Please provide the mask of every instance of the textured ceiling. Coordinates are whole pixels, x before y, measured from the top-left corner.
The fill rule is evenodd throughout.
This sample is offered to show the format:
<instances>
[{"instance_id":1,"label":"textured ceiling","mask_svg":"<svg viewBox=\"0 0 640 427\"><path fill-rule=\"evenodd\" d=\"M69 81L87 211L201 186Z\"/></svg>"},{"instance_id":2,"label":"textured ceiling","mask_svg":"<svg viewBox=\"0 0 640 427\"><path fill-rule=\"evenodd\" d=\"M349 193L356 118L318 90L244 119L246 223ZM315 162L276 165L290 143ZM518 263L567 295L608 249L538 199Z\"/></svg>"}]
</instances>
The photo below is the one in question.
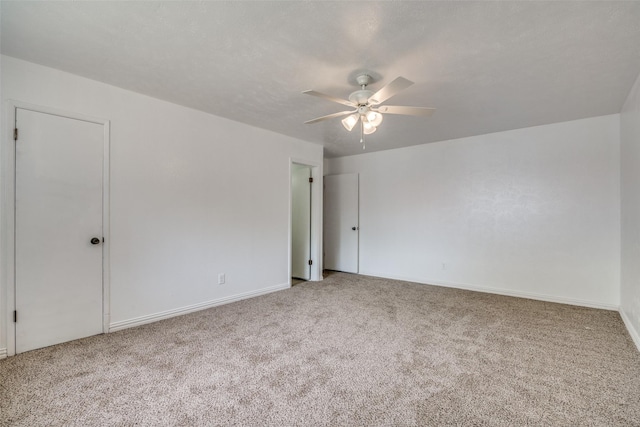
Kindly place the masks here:
<instances>
[{"instance_id":1,"label":"textured ceiling","mask_svg":"<svg viewBox=\"0 0 640 427\"><path fill-rule=\"evenodd\" d=\"M386 104L437 107L436 113L430 118L386 116L377 133L367 138L367 152L619 112L640 68L640 2L269 2L1 2L2 53L87 77L325 146L326 157L362 153L357 132L347 133L337 119L308 126L303 121L346 109L342 105L300 94L304 90L313 89L346 98L355 88L357 71L367 71L377 79L369 88L375 90L399 75L417 83L390 100Z\"/></svg>"}]
</instances>

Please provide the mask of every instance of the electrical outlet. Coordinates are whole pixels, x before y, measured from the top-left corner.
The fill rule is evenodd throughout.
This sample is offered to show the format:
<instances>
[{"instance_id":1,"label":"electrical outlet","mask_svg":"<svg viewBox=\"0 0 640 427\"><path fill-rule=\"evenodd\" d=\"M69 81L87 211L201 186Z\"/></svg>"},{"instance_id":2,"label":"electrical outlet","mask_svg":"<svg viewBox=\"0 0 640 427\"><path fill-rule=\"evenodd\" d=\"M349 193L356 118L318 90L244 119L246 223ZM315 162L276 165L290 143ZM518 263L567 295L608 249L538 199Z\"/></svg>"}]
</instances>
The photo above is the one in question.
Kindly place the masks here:
<instances>
[{"instance_id":1,"label":"electrical outlet","mask_svg":"<svg viewBox=\"0 0 640 427\"><path fill-rule=\"evenodd\" d=\"M442 270L446 270L446 263L442 263Z\"/></svg>"},{"instance_id":2,"label":"electrical outlet","mask_svg":"<svg viewBox=\"0 0 640 427\"><path fill-rule=\"evenodd\" d=\"M220 285L225 284L226 278L224 273L220 273L222 274L218 274L218 284Z\"/></svg>"}]
</instances>

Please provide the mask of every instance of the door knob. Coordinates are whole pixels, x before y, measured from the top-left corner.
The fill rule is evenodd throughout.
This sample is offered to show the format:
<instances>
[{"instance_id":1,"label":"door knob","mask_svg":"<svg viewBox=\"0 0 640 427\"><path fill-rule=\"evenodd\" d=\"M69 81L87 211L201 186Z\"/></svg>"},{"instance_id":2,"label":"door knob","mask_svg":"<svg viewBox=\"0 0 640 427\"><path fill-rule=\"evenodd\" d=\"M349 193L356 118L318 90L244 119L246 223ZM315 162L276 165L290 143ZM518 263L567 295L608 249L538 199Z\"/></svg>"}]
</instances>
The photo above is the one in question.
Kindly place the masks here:
<instances>
[{"instance_id":1,"label":"door knob","mask_svg":"<svg viewBox=\"0 0 640 427\"><path fill-rule=\"evenodd\" d=\"M357 230L357 227L353 226L355 227L352 227L352 230L355 230L353 231Z\"/></svg>"},{"instance_id":2,"label":"door knob","mask_svg":"<svg viewBox=\"0 0 640 427\"><path fill-rule=\"evenodd\" d=\"M94 237L90 240L91 244L96 245L100 243L100 239L96 237Z\"/></svg>"}]
</instances>

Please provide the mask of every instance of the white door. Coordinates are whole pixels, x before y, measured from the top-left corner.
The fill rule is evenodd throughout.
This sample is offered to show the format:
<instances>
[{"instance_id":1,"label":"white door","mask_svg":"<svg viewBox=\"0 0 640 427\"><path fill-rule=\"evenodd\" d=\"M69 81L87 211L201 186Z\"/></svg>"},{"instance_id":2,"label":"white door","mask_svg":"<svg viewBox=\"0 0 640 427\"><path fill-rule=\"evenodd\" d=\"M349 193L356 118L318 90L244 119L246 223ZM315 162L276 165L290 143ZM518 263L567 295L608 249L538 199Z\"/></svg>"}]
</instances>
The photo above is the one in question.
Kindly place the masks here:
<instances>
[{"instance_id":1,"label":"white door","mask_svg":"<svg viewBox=\"0 0 640 427\"><path fill-rule=\"evenodd\" d=\"M325 269L354 273L358 273L359 217L359 185L358 174L342 174L324 176L324 265Z\"/></svg>"},{"instance_id":2,"label":"white door","mask_svg":"<svg viewBox=\"0 0 640 427\"><path fill-rule=\"evenodd\" d=\"M102 333L103 297L103 255L102 232L104 127L99 124L17 108L16 113L16 124L19 134L16 144L15 245L16 353L22 352L92 335Z\"/></svg>"},{"instance_id":3,"label":"white door","mask_svg":"<svg viewBox=\"0 0 640 427\"><path fill-rule=\"evenodd\" d=\"M292 251L292 277L306 280L310 280L310 268L309 261L311 258L311 184L309 180L311 176L311 168L304 165L292 164L292 241L291 245Z\"/></svg>"}]
</instances>

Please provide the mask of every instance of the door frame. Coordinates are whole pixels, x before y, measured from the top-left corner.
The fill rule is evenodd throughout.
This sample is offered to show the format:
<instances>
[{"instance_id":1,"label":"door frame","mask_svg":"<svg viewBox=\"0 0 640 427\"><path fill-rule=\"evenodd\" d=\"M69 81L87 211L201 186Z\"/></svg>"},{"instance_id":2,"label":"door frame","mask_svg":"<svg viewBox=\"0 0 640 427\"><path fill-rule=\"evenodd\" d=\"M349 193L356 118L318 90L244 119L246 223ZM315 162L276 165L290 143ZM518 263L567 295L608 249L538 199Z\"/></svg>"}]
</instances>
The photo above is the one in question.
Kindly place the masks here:
<instances>
[{"instance_id":1,"label":"door frame","mask_svg":"<svg viewBox=\"0 0 640 427\"><path fill-rule=\"evenodd\" d=\"M13 138L13 131L16 119L16 109L20 109L103 125L103 189L102 193L103 205L102 213L104 242L103 247L102 280L102 311L102 333L107 333L109 329L110 317L110 207L109 202L110 189L109 185L110 179L110 120L67 111L49 107L36 105L14 100L8 100L6 104L6 122L1 154L2 158L2 192L0 212L2 219L0 226L0 252L2 259L0 266L2 272L0 294L0 301L4 300L6 303L0 305L0 311L6 310L3 316L6 326L0 330L0 343L2 336L2 332L6 332L7 356L16 355L16 329L13 320L13 313L16 308L15 255L16 161L15 142Z\"/></svg>"},{"instance_id":2,"label":"door frame","mask_svg":"<svg viewBox=\"0 0 640 427\"><path fill-rule=\"evenodd\" d=\"M292 260L292 172L294 163L305 166L310 168L313 181L311 188L311 248L310 255L313 262L310 273L310 281L320 281L323 279L322 274L322 267L323 263L322 256L322 165L314 161L295 157L290 157L288 170L289 176L288 180L289 184L288 225L288 284L291 288Z\"/></svg>"}]
</instances>

